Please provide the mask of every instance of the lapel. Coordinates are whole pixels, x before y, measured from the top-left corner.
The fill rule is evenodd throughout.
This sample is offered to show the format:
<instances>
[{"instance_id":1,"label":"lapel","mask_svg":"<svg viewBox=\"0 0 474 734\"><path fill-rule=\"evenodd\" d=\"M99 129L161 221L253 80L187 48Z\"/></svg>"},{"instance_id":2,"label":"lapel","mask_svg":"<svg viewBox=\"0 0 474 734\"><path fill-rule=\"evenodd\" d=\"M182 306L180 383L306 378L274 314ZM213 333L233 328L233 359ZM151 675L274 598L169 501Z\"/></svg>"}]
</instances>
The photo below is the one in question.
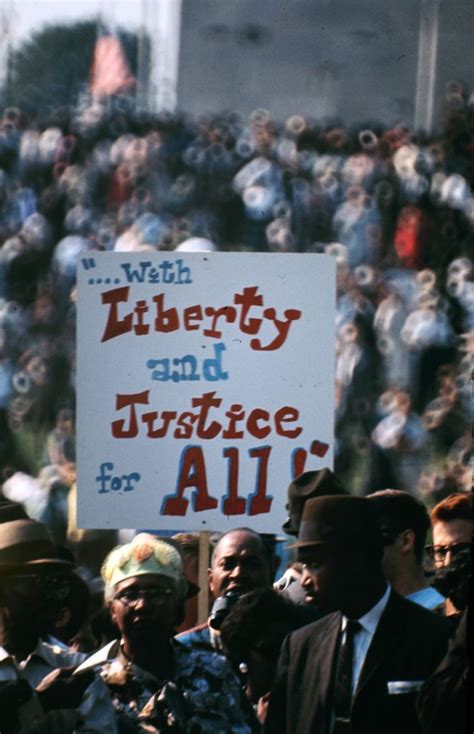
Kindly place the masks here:
<instances>
[{"instance_id":1,"label":"lapel","mask_svg":"<svg viewBox=\"0 0 474 734\"><path fill-rule=\"evenodd\" d=\"M368 651L360 676L356 692L356 698L370 680L382 663L386 659L391 655L391 650L398 645L399 638L402 631L399 620L397 625L397 609L398 605L396 596L392 589L386 608L381 617Z\"/></svg>"},{"instance_id":2,"label":"lapel","mask_svg":"<svg viewBox=\"0 0 474 734\"><path fill-rule=\"evenodd\" d=\"M320 640L317 641L317 652L315 656L309 659L308 663L312 667L313 673L312 679L310 683L307 687L307 693L309 697L309 703L314 715L319 704L323 706L323 709L327 709L327 703L330 699L334 667L337 658L339 637L342 623L342 614L339 612L334 614L321 634ZM324 710L324 716L329 715L330 711Z\"/></svg>"}]
</instances>

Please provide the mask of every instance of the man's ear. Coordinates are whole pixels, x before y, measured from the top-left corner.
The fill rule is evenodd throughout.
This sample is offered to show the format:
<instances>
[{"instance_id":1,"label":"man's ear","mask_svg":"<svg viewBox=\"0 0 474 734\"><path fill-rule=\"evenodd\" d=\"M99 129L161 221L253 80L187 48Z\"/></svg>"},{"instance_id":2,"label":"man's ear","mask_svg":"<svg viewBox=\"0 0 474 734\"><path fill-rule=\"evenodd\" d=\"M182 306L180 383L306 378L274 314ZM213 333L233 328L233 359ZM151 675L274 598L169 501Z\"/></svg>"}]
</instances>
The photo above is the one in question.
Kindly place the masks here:
<instances>
[{"instance_id":1,"label":"man's ear","mask_svg":"<svg viewBox=\"0 0 474 734\"><path fill-rule=\"evenodd\" d=\"M411 552L414 548L415 542L415 534L413 530L407 529L402 532L401 543L401 549L402 553L407 553Z\"/></svg>"},{"instance_id":2,"label":"man's ear","mask_svg":"<svg viewBox=\"0 0 474 734\"><path fill-rule=\"evenodd\" d=\"M212 568L208 568L207 570L208 578L208 582L209 590L213 597L214 595L215 597L214 590L215 588L213 580L213 573Z\"/></svg>"}]
</instances>

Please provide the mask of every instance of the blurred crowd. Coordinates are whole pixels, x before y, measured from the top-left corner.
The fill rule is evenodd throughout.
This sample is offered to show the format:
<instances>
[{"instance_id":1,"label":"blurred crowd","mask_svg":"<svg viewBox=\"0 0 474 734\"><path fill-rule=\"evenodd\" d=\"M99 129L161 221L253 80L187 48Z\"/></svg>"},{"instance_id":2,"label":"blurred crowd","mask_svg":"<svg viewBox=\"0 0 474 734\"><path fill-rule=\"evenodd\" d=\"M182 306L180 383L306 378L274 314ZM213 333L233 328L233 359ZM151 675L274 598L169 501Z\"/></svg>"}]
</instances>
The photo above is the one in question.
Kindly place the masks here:
<instances>
[{"instance_id":1,"label":"blurred crowd","mask_svg":"<svg viewBox=\"0 0 474 734\"><path fill-rule=\"evenodd\" d=\"M0 130L0 479L5 496L25 504L30 515L47 523L62 543L73 520L68 508L75 479L74 426L75 374L75 270L78 254L94 251L215 250L328 253L337 259L336 433L335 471L356 495L391 486L407 490L431 506L454 491L470 490L470 381L474 293L471 259L474 227L474 97L458 83L449 83L442 104L443 130L429 137L402 124L384 130L377 124L348 129L337 121L317 121L294 115L280 123L262 108L246 119L233 111L190 120L180 114L151 115L136 111L127 97L111 97L102 102L84 97L75 109L55 109L48 118L27 119L18 108L4 108Z\"/></svg>"}]
</instances>

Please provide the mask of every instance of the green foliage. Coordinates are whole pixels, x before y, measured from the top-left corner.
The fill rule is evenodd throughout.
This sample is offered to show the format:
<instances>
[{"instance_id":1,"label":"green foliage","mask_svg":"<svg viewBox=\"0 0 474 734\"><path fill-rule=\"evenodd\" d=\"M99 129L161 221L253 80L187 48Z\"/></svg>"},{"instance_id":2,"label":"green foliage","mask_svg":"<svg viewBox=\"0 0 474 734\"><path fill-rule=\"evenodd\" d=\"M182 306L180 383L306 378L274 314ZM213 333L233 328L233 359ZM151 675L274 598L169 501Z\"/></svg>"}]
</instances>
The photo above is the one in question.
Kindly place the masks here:
<instances>
[{"instance_id":1,"label":"green foliage","mask_svg":"<svg viewBox=\"0 0 474 734\"><path fill-rule=\"evenodd\" d=\"M87 21L69 25L49 25L34 33L18 49L14 50L10 58L10 69L7 96L8 104L16 106L28 115L39 115L46 114L59 107L76 104L80 91L87 89L94 48L97 36L97 25L95 21ZM132 33L120 32L120 37L131 68L134 74L136 69L137 47L137 37Z\"/></svg>"}]
</instances>

